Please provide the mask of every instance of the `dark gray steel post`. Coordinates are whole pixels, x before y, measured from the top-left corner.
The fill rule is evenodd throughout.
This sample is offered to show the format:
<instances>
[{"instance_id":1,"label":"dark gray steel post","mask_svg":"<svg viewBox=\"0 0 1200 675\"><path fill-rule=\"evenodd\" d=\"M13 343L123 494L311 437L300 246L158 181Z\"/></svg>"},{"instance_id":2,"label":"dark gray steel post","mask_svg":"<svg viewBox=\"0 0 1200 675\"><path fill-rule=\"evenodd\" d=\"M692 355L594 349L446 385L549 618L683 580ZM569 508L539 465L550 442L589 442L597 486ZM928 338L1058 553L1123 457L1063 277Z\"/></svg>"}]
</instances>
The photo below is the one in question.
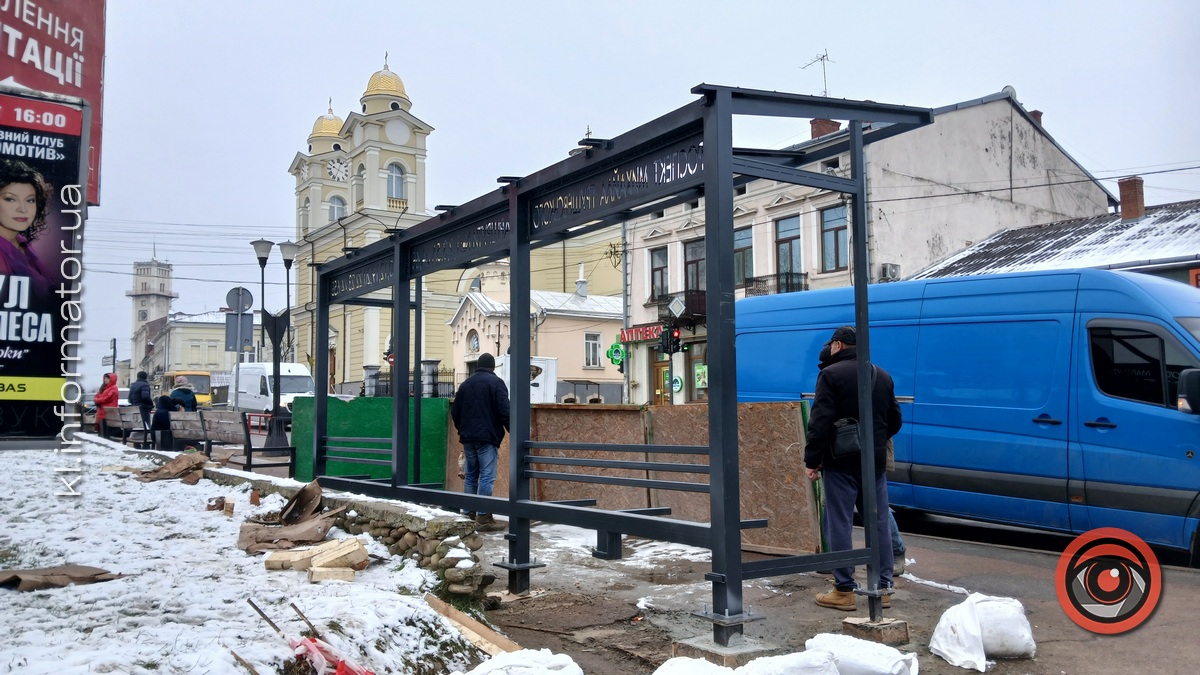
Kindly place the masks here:
<instances>
[{"instance_id":1,"label":"dark gray steel post","mask_svg":"<svg viewBox=\"0 0 1200 675\"><path fill-rule=\"evenodd\" d=\"M530 500L530 479L525 473L525 460L529 453L527 445L530 434L530 391L528 376L530 369L530 297L531 279L529 219L523 211L518 189L519 181L507 184L509 232L510 280L510 322L509 379L512 386L510 392L509 481L509 501ZM509 535L509 558L508 591L514 595L528 593L530 586L530 522L528 518L518 518L510 508Z\"/></svg>"},{"instance_id":2,"label":"dark gray steel post","mask_svg":"<svg viewBox=\"0 0 1200 675\"><path fill-rule=\"evenodd\" d=\"M406 374L404 379L405 387L394 390L393 401L394 416L393 421L392 486L409 485L408 468L409 407L407 397L409 379ZM412 307L411 302L411 280L408 276L410 266L402 265L393 292L402 299L403 303L399 312L394 314L399 320L394 319L395 327L393 335L393 353L396 357L393 370L400 368L402 373L408 373L411 366L410 332Z\"/></svg>"},{"instance_id":3,"label":"dark gray steel post","mask_svg":"<svg viewBox=\"0 0 1200 675\"><path fill-rule=\"evenodd\" d=\"M713 602L714 615L733 617L736 623L713 622L713 639L719 645L728 647L730 639L743 633L743 623L735 620L743 614L740 505L734 313L733 247L732 104L729 92L723 89L709 96L704 113L704 147L706 247L706 312L708 317L709 433L710 496Z\"/></svg>"},{"instance_id":4,"label":"dark gray steel post","mask_svg":"<svg viewBox=\"0 0 1200 675\"><path fill-rule=\"evenodd\" d=\"M870 358L869 319L868 303L869 261L867 255L867 223L865 158L862 121L853 119L850 123L851 176L856 186L851 196L852 211L851 219L855 316L857 340L859 419L869 422L859 425L862 464L863 528L865 545L869 552L867 567L867 591L879 591L880 581L880 554L877 530L873 525L877 522L878 506L874 489L875 481L875 463L873 429L873 414L872 395L874 378ZM878 620L882 614L881 597L868 595L868 607L871 620Z\"/></svg>"},{"instance_id":5,"label":"dark gray steel post","mask_svg":"<svg viewBox=\"0 0 1200 675\"><path fill-rule=\"evenodd\" d=\"M317 268L313 268L312 273L317 276L317 292L316 315L314 324L316 357L316 376L314 404L314 412L313 451L314 455L313 470L314 477L326 474L326 457L325 440L328 436L327 421L329 377L329 308L331 296L328 279L321 278Z\"/></svg>"},{"instance_id":6,"label":"dark gray steel post","mask_svg":"<svg viewBox=\"0 0 1200 675\"><path fill-rule=\"evenodd\" d=\"M423 379L419 370L414 367L421 363L423 352L423 329L424 323L422 299L422 277L413 278L414 296L413 304L414 312L414 345L412 362L405 370L414 392L409 398L413 409L412 417L414 429L412 446L410 450L412 457L412 482L421 483L421 411L423 395Z\"/></svg>"}]
</instances>

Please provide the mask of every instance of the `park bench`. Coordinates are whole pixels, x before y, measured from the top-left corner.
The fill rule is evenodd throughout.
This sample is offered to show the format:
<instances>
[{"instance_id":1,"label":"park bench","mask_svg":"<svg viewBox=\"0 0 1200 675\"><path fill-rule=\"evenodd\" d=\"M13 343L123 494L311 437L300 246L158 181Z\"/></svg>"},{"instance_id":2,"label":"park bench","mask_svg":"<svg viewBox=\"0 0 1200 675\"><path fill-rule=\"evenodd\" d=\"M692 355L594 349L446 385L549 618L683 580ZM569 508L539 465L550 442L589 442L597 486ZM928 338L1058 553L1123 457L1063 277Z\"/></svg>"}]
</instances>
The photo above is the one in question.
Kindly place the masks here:
<instances>
[{"instance_id":1,"label":"park bench","mask_svg":"<svg viewBox=\"0 0 1200 675\"><path fill-rule=\"evenodd\" d=\"M118 434L122 443L127 444L132 440L137 448L153 447L153 439L143 424L138 406L104 406L105 414L103 436L107 438Z\"/></svg>"},{"instance_id":2,"label":"park bench","mask_svg":"<svg viewBox=\"0 0 1200 675\"><path fill-rule=\"evenodd\" d=\"M205 448L206 442L203 425L199 412L170 411L170 429L172 441L169 447L162 447L159 449L182 450L190 445Z\"/></svg>"},{"instance_id":3,"label":"park bench","mask_svg":"<svg viewBox=\"0 0 1200 675\"><path fill-rule=\"evenodd\" d=\"M243 449L242 455L233 455L229 463L250 472L257 468L288 468L288 478L295 475L295 448L257 448L253 445L246 413L233 411L204 409L193 413L176 411L171 413L171 426L177 449L181 446L180 439L199 445L206 455L211 456L213 444L240 445ZM255 461L255 455L272 454L283 451L287 456L286 461Z\"/></svg>"}]
</instances>

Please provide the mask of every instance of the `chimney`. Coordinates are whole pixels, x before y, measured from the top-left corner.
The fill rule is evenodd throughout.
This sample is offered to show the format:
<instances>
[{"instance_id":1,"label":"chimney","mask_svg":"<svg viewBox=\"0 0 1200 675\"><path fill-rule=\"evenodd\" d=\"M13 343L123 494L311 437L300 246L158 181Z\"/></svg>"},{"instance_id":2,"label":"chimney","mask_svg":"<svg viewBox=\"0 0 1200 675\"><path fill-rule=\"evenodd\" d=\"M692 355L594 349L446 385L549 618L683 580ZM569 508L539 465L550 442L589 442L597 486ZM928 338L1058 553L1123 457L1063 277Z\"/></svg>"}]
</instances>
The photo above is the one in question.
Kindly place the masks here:
<instances>
[{"instance_id":1,"label":"chimney","mask_svg":"<svg viewBox=\"0 0 1200 675\"><path fill-rule=\"evenodd\" d=\"M810 120L811 134L811 138L815 139L825 135L839 131L841 127L841 123L832 120L820 118L815 118Z\"/></svg>"},{"instance_id":2,"label":"chimney","mask_svg":"<svg viewBox=\"0 0 1200 675\"><path fill-rule=\"evenodd\" d=\"M1134 176L1119 180L1118 184L1120 192L1120 211L1123 222L1135 221L1145 216L1145 209L1143 185L1144 181L1141 177Z\"/></svg>"},{"instance_id":3,"label":"chimney","mask_svg":"<svg viewBox=\"0 0 1200 675\"><path fill-rule=\"evenodd\" d=\"M587 290L588 283L584 275L584 270L585 266L582 261L579 265L579 278L576 282L577 289L575 293L581 297L586 298L587 296L588 288Z\"/></svg>"},{"instance_id":4,"label":"chimney","mask_svg":"<svg viewBox=\"0 0 1200 675\"><path fill-rule=\"evenodd\" d=\"M1032 110L1028 113L1038 125L1042 127L1042 122L1043 112L1039 110Z\"/></svg>"}]
</instances>

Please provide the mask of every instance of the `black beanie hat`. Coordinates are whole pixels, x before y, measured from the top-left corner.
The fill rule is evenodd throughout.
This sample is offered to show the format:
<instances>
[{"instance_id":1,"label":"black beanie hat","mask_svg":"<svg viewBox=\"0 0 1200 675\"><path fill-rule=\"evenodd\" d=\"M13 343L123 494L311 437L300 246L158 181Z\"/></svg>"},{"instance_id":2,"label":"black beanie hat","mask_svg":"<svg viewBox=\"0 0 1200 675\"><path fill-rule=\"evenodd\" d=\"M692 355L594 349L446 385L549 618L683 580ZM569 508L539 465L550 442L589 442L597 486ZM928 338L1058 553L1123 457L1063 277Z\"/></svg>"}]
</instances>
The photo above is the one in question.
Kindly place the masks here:
<instances>
[{"instance_id":1,"label":"black beanie hat","mask_svg":"<svg viewBox=\"0 0 1200 675\"><path fill-rule=\"evenodd\" d=\"M489 353L483 352L478 358L476 365L478 370L479 369L495 370L495 358Z\"/></svg>"},{"instance_id":2,"label":"black beanie hat","mask_svg":"<svg viewBox=\"0 0 1200 675\"><path fill-rule=\"evenodd\" d=\"M854 326L846 325L840 327L835 330L831 339L833 341L839 341L846 345L856 345L856 331Z\"/></svg>"}]
</instances>

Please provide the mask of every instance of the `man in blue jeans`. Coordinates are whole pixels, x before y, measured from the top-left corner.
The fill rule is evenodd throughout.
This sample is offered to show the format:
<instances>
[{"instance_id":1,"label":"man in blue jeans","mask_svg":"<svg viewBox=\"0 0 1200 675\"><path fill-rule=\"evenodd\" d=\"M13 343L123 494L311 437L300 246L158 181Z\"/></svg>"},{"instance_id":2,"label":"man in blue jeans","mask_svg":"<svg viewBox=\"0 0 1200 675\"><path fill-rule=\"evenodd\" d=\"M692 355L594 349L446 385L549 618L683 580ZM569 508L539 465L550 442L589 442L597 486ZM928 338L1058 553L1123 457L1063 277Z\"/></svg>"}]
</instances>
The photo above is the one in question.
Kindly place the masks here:
<instances>
[{"instance_id":1,"label":"man in blue jeans","mask_svg":"<svg viewBox=\"0 0 1200 675\"><path fill-rule=\"evenodd\" d=\"M858 371L855 330L853 326L842 326L835 330L829 343L830 357L822 361L809 423L805 456L806 475L811 481L823 476L826 504L826 528L831 552L852 549L852 526L856 502L866 490L874 490L877 512L876 523L864 522L864 528L874 526L881 553L880 586L885 590L893 584L893 561L886 473L886 442L900 430L902 423L900 409L895 397L893 379L883 368L873 367L871 392L873 416L869 427L874 441L875 476L863 484L858 453L835 458L832 453L837 421L858 417ZM833 569L835 589L817 596L816 603L821 606L847 611L856 610L854 567ZM882 598L885 609L891 606L890 594Z\"/></svg>"},{"instance_id":2,"label":"man in blue jeans","mask_svg":"<svg viewBox=\"0 0 1200 675\"><path fill-rule=\"evenodd\" d=\"M460 385L451 406L451 415L464 450L464 493L491 496L497 468L498 447L508 429L510 405L506 385L494 372L495 360L490 353L481 353L477 361L475 372ZM475 513L474 518L480 532L494 532L504 530L506 525L495 521L491 513Z\"/></svg>"}]
</instances>

